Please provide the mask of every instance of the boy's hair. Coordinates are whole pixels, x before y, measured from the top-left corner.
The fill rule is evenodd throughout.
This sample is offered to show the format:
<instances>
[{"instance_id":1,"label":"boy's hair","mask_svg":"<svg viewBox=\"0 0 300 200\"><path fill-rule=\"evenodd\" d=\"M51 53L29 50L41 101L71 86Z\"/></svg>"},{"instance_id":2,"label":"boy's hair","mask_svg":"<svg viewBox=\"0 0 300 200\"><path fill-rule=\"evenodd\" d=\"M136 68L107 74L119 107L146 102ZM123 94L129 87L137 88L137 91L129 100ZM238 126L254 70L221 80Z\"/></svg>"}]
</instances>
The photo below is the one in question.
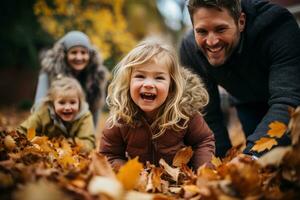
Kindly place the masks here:
<instances>
[{"instance_id":1,"label":"boy's hair","mask_svg":"<svg viewBox=\"0 0 300 200\"><path fill-rule=\"evenodd\" d=\"M77 94L79 99L80 107L82 106L85 101L85 96L82 88L78 81L76 79L69 77L59 77L59 78L53 81L47 93L47 95L44 100L44 104L53 104L54 101L58 92L63 92L64 95L68 95L68 92L71 90L75 90Z\"/></svg>"},{"instance_id":2,"label":"boy's hair","mask_svg":"<svg viewBox=\"0 0 300 200\"><path fill-rule=\"evenodd\" d=\"M117 125L121 122L133 126L137 124L138 122L137 116L140 116L140 110L130 97L130 79L133 68L149 62L162 63L168 67L169 69L171 81L168 96L166 100L160 108L155 119L156 119L151 125L153 128L158 126L160 131L153 138L159 137L162 134L168 129L171 128L175 130L180 130L185 129L191 113L185 113L183 108L180 107L185 85L181 72L177 56L173 48L154 38L153 38L142 41L123 58L117 65L113 71L114 75L113 79L108 89L107 103L110 109L111 114L108 120L110 126Z\"/></svg>"},{"instance_id":3,"label":"boy's hair","mask_svg":"<svg viewBox=\"0 0 300 200\"><path fill-rule=\"evenodd\" d=\"M205 8L214 8L218 10L224 9L228 10L229 14L233 17L234 21L237 23L241 13L241 0L189 0L187 5L190 16L192 22L193 24L193 16L197 9L204 7Z\"/></svg>"}]
</instances>

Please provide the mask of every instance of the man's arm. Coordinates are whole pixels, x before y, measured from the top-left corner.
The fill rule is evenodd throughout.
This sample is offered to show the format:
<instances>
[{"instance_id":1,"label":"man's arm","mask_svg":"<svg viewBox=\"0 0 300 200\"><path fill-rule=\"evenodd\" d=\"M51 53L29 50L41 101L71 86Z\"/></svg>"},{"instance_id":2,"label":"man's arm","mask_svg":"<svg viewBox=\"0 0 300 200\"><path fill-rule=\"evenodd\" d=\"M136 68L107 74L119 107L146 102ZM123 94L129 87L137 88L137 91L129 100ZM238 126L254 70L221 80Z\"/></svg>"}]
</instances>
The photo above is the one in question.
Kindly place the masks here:
<instances>
[{"instance_id":1,"label":"man's arm","mask_svg":"<svg viewBox=\"0 0 300 200\"><path fill-rule=\"evenodd\" d=\"M192 32L189 33L182 41L180 48L180 57L182 65L190 68L199 75L202 79L208 92L209 96L209 103L205 109L204 118L214 134L216 142L216 156L220 157L224 157L226 152L231 146L231 144L227 130L225 124L224 126L223 114L221 111L220 102L220 98L218 89L217 85L209 76L205 70L204 66L202 66L201 62L193 36Z\"/></svg>"},{"instance_id":2,"label":"man's arm","mask_svg":"<svg viewBox=\"0 0 300 200\"><path fill-rule=\"evenodd\" d=\"M268 137L267 132L269 129L269 124L275 121L277 121L288 124L290 117L288 111L288 106L295 107L300 105L300 35L300 31L298 26L294 19L290 16L290 20L286 20L278 25L274 29L270 35L266 38L267 46L266 50L267 54L265 57L270 64L269 71L269 102L270 107L267 113L252 135L247 138L247 146L244 153L260 156L264 152L260 153L252 151L251 150L256 141L263 137ZM278 145L286 145L290 143L288 136L284 135L283 137L277 140Z\"/></svg>"}]
</instances>

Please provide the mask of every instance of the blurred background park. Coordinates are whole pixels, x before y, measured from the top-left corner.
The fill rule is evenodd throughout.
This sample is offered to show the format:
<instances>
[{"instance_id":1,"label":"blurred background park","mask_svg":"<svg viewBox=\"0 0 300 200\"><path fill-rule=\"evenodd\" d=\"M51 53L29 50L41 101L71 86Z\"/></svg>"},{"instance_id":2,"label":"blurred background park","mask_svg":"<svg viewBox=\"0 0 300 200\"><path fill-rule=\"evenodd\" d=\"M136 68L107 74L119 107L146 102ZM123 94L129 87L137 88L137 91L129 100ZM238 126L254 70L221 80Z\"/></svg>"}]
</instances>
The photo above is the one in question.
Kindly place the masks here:
<instances>
[{"instance_id":1,"label":"blurred background park","mask_svg":"<svg viewBox=\"0 0 300 200\"><path fill-rule=\"evenodd\" d=\"M39 53L44 50L52 47L53 43L67 32L71 30L80 30L86 33L91 39L94 44L99 48L107 68L111 70L114 66L137 42L146 37L152 35L157 35L163 37L171 42L177 48L181 37L191 26L189 17L186 7L186 0L9 0L1 1L0 14L1 31L0 37L0 125L16 124L27 115L33 102L37 83L38 73L40 69L39 58ZM300 0L271 0L275 3L281 4L289 9L295 16L300 24Z\"/></svg>"}]
</instances>

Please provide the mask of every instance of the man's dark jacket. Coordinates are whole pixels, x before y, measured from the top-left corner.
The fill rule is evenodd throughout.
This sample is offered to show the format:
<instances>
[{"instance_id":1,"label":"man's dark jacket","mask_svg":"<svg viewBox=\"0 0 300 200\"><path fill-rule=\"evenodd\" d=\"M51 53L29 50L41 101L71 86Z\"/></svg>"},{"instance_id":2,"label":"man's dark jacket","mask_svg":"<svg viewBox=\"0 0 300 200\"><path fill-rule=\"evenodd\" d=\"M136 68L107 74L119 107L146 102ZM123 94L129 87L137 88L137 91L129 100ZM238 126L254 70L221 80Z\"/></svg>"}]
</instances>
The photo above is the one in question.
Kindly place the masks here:
<instances>
[{"instance_id":1,"label":"man's dark jacket","mask_svg":"<svg viewBox=\"0 0 300 200\"><path fill-rule=\"evenodd\" d=\"M255 142L262 137L267 136L268 127L271 122L278 121L288 124L289 119L288 106L297 107L300 103L300 33L299 28L293 16L286 9L274 4L259 0L242 0L242 10L246 15L246 26L242 34L240 42L236 50L223 66L216 67L212 67L197 47L192 29L183 39L180 48L180 57L183 65L191 68L203 78L210 96L210 102L206 109L206 114L205 119L215 134L217 153L218 156L223 156L230 146L228 134L222 119L219 94L217 85L221 85L229 93L241 103L267 103L269 107L265 115L253 133L247 139L247 146L244 152L249 154L260 155L256 152L251 150ZM284 144L289 139L285 136L278 140L279 144Z\"/></svg>"}]
</instances>

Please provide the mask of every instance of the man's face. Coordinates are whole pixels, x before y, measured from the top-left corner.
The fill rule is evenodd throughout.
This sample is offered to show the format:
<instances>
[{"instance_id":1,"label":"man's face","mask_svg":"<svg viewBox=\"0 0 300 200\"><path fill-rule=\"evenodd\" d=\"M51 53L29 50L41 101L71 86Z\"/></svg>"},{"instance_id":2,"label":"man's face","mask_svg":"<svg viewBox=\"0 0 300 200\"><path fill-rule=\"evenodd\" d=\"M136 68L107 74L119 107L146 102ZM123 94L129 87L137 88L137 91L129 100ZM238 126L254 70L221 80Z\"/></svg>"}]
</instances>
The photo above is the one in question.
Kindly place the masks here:
<instances>
[{"instance_id":1,"label":"man's face","mask_svg":"<svg viewBox=\"0 0 300 200\"><path fill-rule=\"evenodd\" d=\"M205 7L197 9L193 16L193 24L195 39L198 46L211 65L216 67L224 64L238 45L240 37L240 33L244 30L245 22L245 17L244 13L242 13L237 23L235 22L233 18L226 9L218 10L214 8L203 8Z\"/></svg>"}]
</instances>

